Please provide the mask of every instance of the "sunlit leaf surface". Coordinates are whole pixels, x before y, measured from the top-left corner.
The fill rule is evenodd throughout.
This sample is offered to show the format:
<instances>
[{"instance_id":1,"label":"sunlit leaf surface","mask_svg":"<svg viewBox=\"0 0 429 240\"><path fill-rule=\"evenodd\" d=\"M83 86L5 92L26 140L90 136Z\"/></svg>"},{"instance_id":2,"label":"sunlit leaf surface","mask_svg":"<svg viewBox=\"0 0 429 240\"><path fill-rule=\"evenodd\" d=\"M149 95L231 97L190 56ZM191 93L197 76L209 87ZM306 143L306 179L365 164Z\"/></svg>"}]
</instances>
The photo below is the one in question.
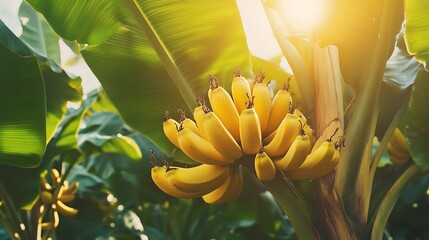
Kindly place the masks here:
<instances>
[{"instance_id":1,"label":"sunlit leaf surface","mask_svg":"<svg viewBox=\"0 0 429 240\"><path fill-rule=\"evenodd\" d=\"M0 44L0 82L1 86L0 91L0 164L22 167L36 167L40 162L45 150L46 138L46 106L45 93L43 81L37 62L35 58L24 58L16 55Z\"/></svg>"},{"instance_id":2,"label":"sunlit leaf surface","mask_svg":"<svg viewBox=\"0 0 429 240\"><path fill-rule=\"evenodd\" d=\"M411 53L415 55L418 60L426 64L429 60L429 23L428 19L429 17L429 13L428 9L429 1L427 0L405 0L405 11L406 21L405 36L407 44L408 49Z\"/></svg>"},{"instance_id":3,"label":"sunlit leaf surface","mask_svg":"<svg viewBox=\"0 0 429 240\"><path fill-rule=\"evenodd\" d=\"M67 1L57 0L49 1L48 5L45 0L30 0L26 2L31 4L38 12L42 13L55 31L64 38L68 40L76 40L81 43L95 44L100 43L115 33L120 24L119 22L120 14L118 10L116 1L104 0L85 0Z\"/></svg>"},{"instance_id":4,"label":"sunlit leaf surface","mask_svg":"<svg viewBox=\"0 0 429 240\"><path fill-rule=\"evenodd\" d=\"M213 74L218 78L221 84L229 90L233 75L234 67L239 66L243 73L251 72L250 57L237 8L234 2L205 1L195 1L177 2L173 5L158 1L143 1L137 2L137 6L132 2L127 3L132 7L139 26L121 27L117 33L107 41L100 45L88 47L81 53L102 84L107 94L116 107L127 124L143 133L163 150L172 157L174 148L164 135L162 129L164 111L168 108L173 118L178 118L177 108L185 109L190 118L192 107L196 106L196 95L206 94L208 89L207 74ZM144 33L138 29L144 29Z\"/></svg>"}]
</instances>

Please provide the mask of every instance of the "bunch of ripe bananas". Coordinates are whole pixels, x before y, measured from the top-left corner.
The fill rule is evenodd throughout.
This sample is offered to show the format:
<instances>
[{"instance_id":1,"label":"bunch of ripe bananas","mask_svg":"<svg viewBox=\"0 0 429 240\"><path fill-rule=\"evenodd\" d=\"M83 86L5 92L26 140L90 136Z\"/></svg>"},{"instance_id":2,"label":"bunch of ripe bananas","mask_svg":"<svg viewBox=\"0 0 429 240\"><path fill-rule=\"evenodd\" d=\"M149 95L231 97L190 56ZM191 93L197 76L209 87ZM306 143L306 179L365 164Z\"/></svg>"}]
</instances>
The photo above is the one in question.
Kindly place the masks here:
<instances>
[{"instance_id":1,"label":"bunch of ripe bananas","mask_svg":"<svg viewBox=\"0 0 429 240\"><path fill-rule=\"evenodd\" d=\"M240 162L254 160L254 166L257 177L262 181L272 180L275 176L277 171L281 171L288 177L295 180L312 179L323 176L335 168L339 159L338 145L334 144L330 138L312 150L316 139L303 114L297 109L292 109L292 98L289 92L289 80L275 95L272 99L267 83L263 82L265 76L261 71L252 82L246 79L237 71L233 80L231 90L232 96L218 84L217 79L209 74L209 84L208 97L212 110L205 106L203 98L198 101L199 106L195 108L193 113L194 121L186 117L183 112L179 122L171 118L167 110L163 124L164 133L170 141L192 159L202 165L189 168L170 166L154 166L152 170L152 177L156 185L166 193L174 197L185 198L202 197L207 203L216 204L232 201L240 195L243 183L243 178L240 171Z\"/></svg>"},{"instance_id":2,"label":"bunch of ripe bananas","mask_svg":"<svg viewBox=\"0 0 429 240\"><path fill-rule=\"evenodd\" d=\"M398 128L395 128L395 129L387 145L387 150L389 154L391 160L393 164L397 166L401 166L405 164L411 157L409 152L408 147L406 140L404 136Z\"/></svg>"},{"instance_id":3,"label":"bunch of ripe bananas","mask_svg":"<svg viewBox=\"0 0 429 240\"><path fill-rule=\"evenodd\" d=\"M41 203L40 208L40 213L39 224L41 227L41 229L47 232L52 232L59 224L59 213L65 216L70 217L74 216L78 213L77 209L70 207L64 204L65 203L73 201L75 198L75 193L78 188L78 182L74 182L73 184L69 185L68 181L65 179L61 185L61 177L57 169L52 168L50 176L51 174L52 185L48 183L45 175L40 177L40 199ZM46 212L49 215L45 216Z\"/></svg>"}]
</instances>

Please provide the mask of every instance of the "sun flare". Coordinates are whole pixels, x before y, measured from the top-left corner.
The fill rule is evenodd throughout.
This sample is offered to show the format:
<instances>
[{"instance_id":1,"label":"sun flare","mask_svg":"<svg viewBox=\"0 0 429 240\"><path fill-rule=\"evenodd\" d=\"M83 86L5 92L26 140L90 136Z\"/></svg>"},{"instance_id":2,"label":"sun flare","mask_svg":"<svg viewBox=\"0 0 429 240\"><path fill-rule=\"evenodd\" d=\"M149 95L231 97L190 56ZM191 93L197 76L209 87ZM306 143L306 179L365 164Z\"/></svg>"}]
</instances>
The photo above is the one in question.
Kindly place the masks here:
<instances>
[{"instance_id":1,"label":"sun flare","mask_svg":"<svg viewBox=\"0 0 429 240\"><path fill-rule=\"evenodd\" d=\"M315 26L317 22L321 21L323 19L325 10L323 0L298 0L300 1L292 0L286 0L282 2L282 12L286 21L298 28L301 28L307 30L311 30Z\"/></svg>"}]
</instances>

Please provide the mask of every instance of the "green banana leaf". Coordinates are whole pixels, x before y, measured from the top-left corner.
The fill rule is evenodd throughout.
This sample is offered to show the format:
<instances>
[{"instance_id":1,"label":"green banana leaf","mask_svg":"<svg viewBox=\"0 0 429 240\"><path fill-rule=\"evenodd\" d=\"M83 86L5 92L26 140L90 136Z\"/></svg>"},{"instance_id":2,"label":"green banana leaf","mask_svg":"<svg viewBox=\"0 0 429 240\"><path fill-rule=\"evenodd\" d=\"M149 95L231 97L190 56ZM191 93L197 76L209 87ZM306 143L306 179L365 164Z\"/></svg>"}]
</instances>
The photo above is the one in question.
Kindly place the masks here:
<instances>
[{"instance_id":1,"label":"green banana leaf","mask_svg":"<svg viewBox=\"0 0 429 240\"><path fill-rule=\"evenodd\" d=\"M177 3L172 5L157 1L132 2L128 0L127 5L136 17L138 23L143 32L134 26L124 26L110 39L100 45L88 47L82 51L82 55L101 83L107 94L116 107L127 124L143 133L163 151L169 155L189 163L165 137L162 130L162 123L165 109L169 108L172 116L177 119L180 115L175 111L179 108L186 110L187 114L191 115L192 108L196 106L196 96L208 93L207 75L212 74L217 77L221 85L229 90L233 75L234 67L238 65L244 74L250 75L251 69L250 55L235 2L204 1L189 1Z\"/></svg>"},{"instance_id":2,"label":"green banana leaf","mask_svg":"<svg viewBox=\"0 0 429 240\"><path fill-rule=\"evenodd\" d=\"M40 162L45 150L46 140L46 104L44 84L36 59L34 57L24 58L16 55L8 50L4 45L0 44L0 83L2 87L0 89L0 164L21 167L36 167Z\"/></svg>"},{"instance_id":3,"label":"green banana leaf","mask_svg":"<svg viewBox=\"0 0 429 240\"><path fill-rule=\"evenodd\" d=\"M38 12L42 13L52 27L59 35L68 40L76 40L80 43L97 44L102 42L114 34L120 25L119 20L121 17L118 7L118 1L104 0L77 0L71 1L53 0L48 2L43 0L28 0L27 2L33 6Z\"/></svg>"},{"instance_id":4,"label":"green banana leaf","mask_svg":"<svg viewBox=\"0 0 429 240\"><path fill-rule=\"evenodd\" d=\"M16 37L12 31L1 21L0 22L0 43L4 45L4 46L18 55L23 56L31 56L34 54L33 53L20 39Z\"/></svg>"},{"instance_id":5,"label":"green banana leaf","mask_svg":"<svg viewBox=\"0 0 429 240\"><path fill-rule=\"evenodd\" d=\"M24 1L21 5L19 12L20 19L25 19L22 25L23 29L23 33L19 37L22 42L39 58L45 61L48 61L53 70L57 72L61 72L60 61L60 56L59 37L53 30L48 23L43 17L40 13L36 12L29 4Z\"/></svg>"},{"instance_id":6,"label":"green banana leaf","mask_svg":"<svg viewBox=\"0 0 429 240\"><path fill-rule=\"evenodd\" d=\"M42 72L45 84L47 104L46 128L47 132L47 142L51 139L55 132L56 128L66 111L66 106L68 101L77 102L82 101L83 91L80 78L69 78L64 72L58 73L52 71L48 65L41 65L40 67Z\"/></svg>"},{"instance_id":7,"label":"green banana leaf","mask_svg":"<svg viewBox=\"0 0 429 240\"><path fill-rule=\"evenodd\" d=\"M408 109L405 118L405 135L407 138L407 142L409 146L410 154L412 158L418 167L423 170L428 170L429 168L429 114L427 108L427 93L429 90L429 73L422 69L420 69L415 81L415 83L411 92L410 100L408 104Z\"/></svg>"},{"instance_id":8,"label":"green banana leaf","mask_svg":"<svg viewBox=\"0 0 429 240\"><path fill-rule=\"evenodd\" d=\"M429 20L428 22L429 15L429 11L427 11L427 7L429 4L429 0L405 0L405 14L406 18L405 37L407 45L408 51L413 54L415 54L416 59L423 63L427 64L429 60Z\"/></svg>"}]
</instances>

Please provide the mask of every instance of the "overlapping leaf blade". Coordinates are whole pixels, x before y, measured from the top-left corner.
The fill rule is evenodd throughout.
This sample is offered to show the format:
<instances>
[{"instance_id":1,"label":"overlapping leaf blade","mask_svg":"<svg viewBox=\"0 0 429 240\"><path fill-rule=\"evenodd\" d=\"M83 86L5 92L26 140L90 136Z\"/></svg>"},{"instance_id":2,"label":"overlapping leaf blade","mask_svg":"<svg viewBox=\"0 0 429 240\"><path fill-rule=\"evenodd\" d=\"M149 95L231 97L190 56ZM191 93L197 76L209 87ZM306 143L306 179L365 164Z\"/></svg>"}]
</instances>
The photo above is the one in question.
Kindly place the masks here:
<instances>
[{"instance_id":1,"label":"overlapping leaf blade","mask_svg":"<svg viewBox=\"0 0 429 240\"><path fill-rule=\"evenodd\" d=\"M429 16L429 12L427 8L429 1L425 0L406 0L405 3L405 10L406 22L405 35L408 49L410 53L415 54L416 58L417 59L422 62L426 65L429 60L429 22L428 20Z\"/></svg>"},{"instance_id":2,"label":"overlapping leaf blade","mask_svg":"<svg viewBox=\"0 0 429 240\"><path fill-rule=\"evenodd\" d=\"M429 142L429 114L427 110L427 93L429 89L429 74L421 68L415 80L415 84L411 93L407 114L405 124L406 131L405 132L409 146L410 153L412 158L418 166L423 170L429 169L429 152L428 148Z\"/></svg>"},{"instance_id":3,"label":"overlapping leaf blade","mask_svg":"<svg viewBox=\"0 0 429 240\"><path fill-rule=\"evenodd\" d=\"M108 96L118 109L124 119L129 125L145 134L164 151L171 154L174 148L172 144L168 142L162 131L162 118L165 109L169 108L172 116L178 119L177 108L186 109L189 116L192 109L196 104L196 96L208 92L207 75L212 74L218 77L221 85L229 87L233 77L234 66L239 66L243 72L251 72L250 55L235 2L204 1L196 1L176 2L172 5L162 1L126 1L138 21L139 29L134 26L121 27L115 35L103 44L87 48L81 53L102 84Z\"/></svg>"},{"instance_id":4,"label":"overlapping leaf blade","mask_svg":"<svg viewBox=\"0 0 429 240\"><path fill-rule=\"evenodd\" d=\"M24 58L16 55L0 44L0 83L2 87L0 89L0 164L3 164L20 167L36 167L40 162L45 150L46 138L46 106L45 93L43 81L38 65L35 58Z\"/></svg>"},{"instance_id":5,"label":"overlapping leaf blade","mask_svg":"<svg viewBox=\"0 0 429 240\"><path fill-rule=\"evenodd\" d=\"M68 40L76 40L81 43L96 44L102 42L115 33L120 25L119 19L121 18L118 8L118 1L104 0L81 0L69 1L55 0L47 2L42 0L27 0L38 12L42 13L55 31L64 38Z\"/></svg>"}]
</instances>

